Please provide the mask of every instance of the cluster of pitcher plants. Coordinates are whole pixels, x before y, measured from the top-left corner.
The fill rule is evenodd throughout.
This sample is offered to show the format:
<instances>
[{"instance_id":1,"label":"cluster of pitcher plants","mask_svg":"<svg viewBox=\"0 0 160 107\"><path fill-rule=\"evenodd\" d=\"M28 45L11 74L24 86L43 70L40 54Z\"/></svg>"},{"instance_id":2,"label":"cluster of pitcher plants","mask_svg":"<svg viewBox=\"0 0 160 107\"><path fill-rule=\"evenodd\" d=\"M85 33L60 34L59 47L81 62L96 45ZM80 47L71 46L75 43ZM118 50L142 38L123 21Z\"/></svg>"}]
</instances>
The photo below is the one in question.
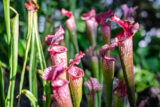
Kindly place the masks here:
<instances>
[{"instance_id":1,"label":"cluster of pitcher plants","mask_svg":"<svg viewBox=\"0 0 160 107\"><path fill-rule=\"evenodd\" d=\"M10 6L10 0L3 0L4 14L6 31L7 35L8 52L9 70L10 74L9 79L8 94L4 93L3 76L3 72L2 68L5 69L0 63L0 103L1 107L13 107L14 101L18 101L16 106L20 106L21 96L23 94L27 96L31 103L31 106L37 107L39 106L38 102L37 75L41 80L43 88L43 97L42 99L44 107L80 107L82 96L87 98L88 107L102 107L102 95L105 96L105 107L123 107L127 101L124 99L128 98L129 103L131 107L136 107L135 88L134 83L133 60L133 43L132 39L135 34L139 28L139 24L134 21L133 12L137 7L130 8L126 5L122 6L124 13L122 18L117 17L115 13L110 9L104 12L96 14L96 10L92 9L87 12L81 15L81 19L85 21L86 29L86 34L90 45L89 49L85 52L80 51L77 38L76 32L76 28L77 24L73 13L65 9L61 9L61 15L67 17L67 20L64 22L66 30L64 30L61 25L56 31L55 34L47 34L44 41L42 41L39 35L38 26L38 14L37 14L39 7L36 0L28 0L24 5L28 12L28 29L26 47L23 61L23 65L21 73L21 77L19 85L19 95L14 96L15 83L17 74L18 56L19 22L19 15L17 11ZM110 51L115 49L118 49L122 67L123 71L124 79L119 79L114 77L116 59L111 56ZM111 22L117 23L123 30L117 33L111 43ZM43 47L42 42L45 42L46 47L48 44L48 53L50 56L51 65L47 65L44 55ZM86 56L90 57L88 62L90 68L91 76L87 76L87 68L82 65L84 65L83 60ZM23 86L25 75L26 70L28 70L29 76L29 89L24 89ZM97 41L98 23L100 26L100 35L102 39L103 46L101 47L97 46ZM10 18L10 12L14 13L14 17ZM27 63L29 60L29 69L26 69ZM105 95L102 94L104 88L105 90ZM15 97L18 100L14 100Z\"/></svg>"}]
</instances>

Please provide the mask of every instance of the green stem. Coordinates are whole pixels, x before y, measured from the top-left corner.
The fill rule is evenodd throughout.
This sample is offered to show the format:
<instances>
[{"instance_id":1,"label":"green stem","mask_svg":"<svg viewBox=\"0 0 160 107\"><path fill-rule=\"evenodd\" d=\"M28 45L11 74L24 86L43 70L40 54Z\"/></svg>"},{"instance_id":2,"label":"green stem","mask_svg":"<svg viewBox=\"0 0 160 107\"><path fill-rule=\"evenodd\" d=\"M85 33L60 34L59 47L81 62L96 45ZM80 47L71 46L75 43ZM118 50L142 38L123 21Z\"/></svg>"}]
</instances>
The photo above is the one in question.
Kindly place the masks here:
<instances>
[{"instance_id":1,"label":"green stem","mask_svg":"<svg viewBox=\"0 0 160 107\"><path fill-rule=\"evenodd\" d=\"M5 99L4 86L3 75L3 71L1 65L1 61L0 64L0 94L1 92L0 97L0 105L1 107L5 107Z\"/></svg>"},{"instance_id":2,"label":"green stem","mask_svg":"<svg viewBox=\"0 0 160 107\"><path fill-rule=\"evenodd\" d=\"M4 13L5 21L6 28L7 34L7 38L8 42L7 40L8 44L8 53L9 63L10 75L10 79L12 75L12 61L11 46L11 31L10 16L10 8L9 10L10 4L10 0L3 0ZM10 93L10 88L8 90Z\"/></svg>"},{"instance_id":3,"label":"green stem","mask_svg":"<svg viewBox=\"0 0 160 107\"><path fill-rule=\"evenodd\" d=\"M93 73L93 77L97 78L98 81L99 79L99 66L98 57L96 56L91 56L91 69ZM95 98L95 107L98 107L99 103L99 95L101 94L96 93Z\"/></svg>"},{"instance_id":4,"label":"green stem","mask_svg":"<svg viewBox=\"0 0 160 107\"><path fill-rule=\"evenodd\" d=\"M101 57L99 60L99 83L102 84L103 84L103 77L102 64ZM98 106L99 107L101 107L101 103L102 95L102 91L98 92L98 103L99 101Z\"/></svg>"},{"instance_id":5,"label":"green stem","mask_svg":"<svg viewBox=\"0 0 160 107\"><path fill-rule=\"evenodd\" d=\"M87 99L88 107L95 107L95 101L94 103L95 99L95 95L93 95L89 94L88 96L87 94Z\"/></svg>"},{"instance_id":6,"label":"green stem","mask_svg":"<svg viewBox=\"0 0 160 107\"><path fill-rule=\"evenodd\" d=\"M6 100L6 106L9 107L13 107L14 92L15 84L16 75L17 71L18 57L18 44L19 28L19 17L18 13L14 9L10 7L10 8L16 15L15 17L11 19L11 28L12 34L11 41L12 39L11 44L11 52L12 56L13 56L15 57L11 57L12 64L11 67L12 69L10 71L10 80L9 85L8 92Z\"/></svg>"},{"instance_id":7,"label":"green stem","mask_svg":"<svg viewBox=\"0 0 160 107\"><path fill-rule=\"evenodd\" d=\"M18 107L19 107L20 103L20 98L21 92L23 85L25 70L25 69L27 61L29 51L30 47L31 38L32 32L31 33L32 29L32 25L33 17L33 13L34 12L30 11L28 13L28 29L27 40L27 44L25 52L24 61L22 70L20 83L19 88L19 94L18 103Z\"/></svg>"},{"instance_id":8,"label":"green stem","mask_svg":"<svg viewBox=\"0 0 160 107\"><path fill-rule=\"evenodd\" d=\"M31 55L30 60L31 58L30 62L29 77L29 88L30 90L37 99L37 76L36 73L37 75L36 71L36 67L37 69L36 65L37 67L36 54L36 48L37 50L35 39L35 37L34 28L32 33L31 48Z\"/></svg>"},{"instance_id":9,"label":"green stem","mask_svg":"<svg viewBox=\"0 0 160 107\"><path fill-rule=\"evenodd\" d=\"M67 63L69 63L69 58L70 60L71 56L70 52L73 52L71 51L70 50L70 45L69 40L70 40L68 32L66 32L65 35L65 45L67 48Z\"/></svg>"},{"instance_id":10,"label":"green stem","mask_svg":"<svg viewBox=\"0 0 160 107\"><path fill-rule=\"evenodd\" d=\"M91 56L91 68L93 72L93 77L97 78L98 80L99 78L99 66L98 57L96 56Z\"/></svg>"},{"instance_id":11,"label":"green stem","mask_svg":"<svg viewBox=\"0 0 160 107\"><path fill-rule=\"evenodd\" d=\"M67 31L69 31L70 39L72 43L76 53L79 53L79 48L77 39L77 35L72 33L74 32L69 30Z\"/></svg>"},{"instance_id":12,"label":"green stem","mask_svg":"<svg viewBox=\"0 0 160 107\"><path fill-rule=\"evenodd\" d=\"M37 12L35 12L34 15L34 27L36 38L36 43L37 47L40 60L41 69L44 70L46 67L45 57L44 56L42 47L38 32L38 23ZM45 91L44 96L46 96L46 101L44 101L44 106L49 107L50 107L51 101L51 92L50 83L48 82L43 82L44 88Z\"/></svg>"},{"instance_id":13,"label":"green stem","mask_svg":"<svg viewBox=\"0 0 160 107\"><path fill-rule=\"evenodd\" d=\"M10 23L10 11L9 6L10 8L10 0L3 0L4 13L5 21L6 25L5 23L7 32L8 45L10 45L11 37Z\"/></svg>"},{"instance_id":14,"label":"green stem","mask_svg":"<svg viewBox=\"0 0 160 107\"><path fill-rule=\"evenodd\" d=\"M74 15L76 6L76 0L69 0L70 7L70 11L74 12L73 13Z\"/></svg>"}]
</instances>

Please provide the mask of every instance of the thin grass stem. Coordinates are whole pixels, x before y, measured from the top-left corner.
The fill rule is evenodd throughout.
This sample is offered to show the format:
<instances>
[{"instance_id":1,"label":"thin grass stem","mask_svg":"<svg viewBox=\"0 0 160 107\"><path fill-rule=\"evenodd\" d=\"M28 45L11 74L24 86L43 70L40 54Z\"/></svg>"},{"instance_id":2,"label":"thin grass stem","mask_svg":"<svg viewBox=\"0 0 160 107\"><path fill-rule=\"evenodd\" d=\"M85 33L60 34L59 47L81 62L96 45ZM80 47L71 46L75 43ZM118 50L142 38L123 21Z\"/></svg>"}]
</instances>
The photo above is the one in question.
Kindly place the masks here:
<instances>
[{"instance_id":1,"label":"thin grass stem","mask_svg":"<svg viewBox=\"0 0 160 107\"><path fill-rule=\"evenodd\" d=\"M33 15L32 11L29 11L28 14L28 31L27 38L27 42L26 46L27 44L26 48L25 53L23 66L21 74L21 78L19 88L19 94L18 103L18 107L19 107L20 103L20 98L21 92L23 85L25 70L25 69L27 62L29 50L30 48L31 38L32 32L31 34L32 27Z\"/></svg>"},{"instance_id":2,"label":"thin grass stem","mask_svg":"<svg viewBox=\"0 0 160 107\"><path fill-rule=\"evenodd\" d=\"M3 75L3 71L1 65L1 61L0 64L0 94L1 92L0 97L0 105L1 107L5 107L5 99L4 86Z\"/></svg>"}]
</instances>

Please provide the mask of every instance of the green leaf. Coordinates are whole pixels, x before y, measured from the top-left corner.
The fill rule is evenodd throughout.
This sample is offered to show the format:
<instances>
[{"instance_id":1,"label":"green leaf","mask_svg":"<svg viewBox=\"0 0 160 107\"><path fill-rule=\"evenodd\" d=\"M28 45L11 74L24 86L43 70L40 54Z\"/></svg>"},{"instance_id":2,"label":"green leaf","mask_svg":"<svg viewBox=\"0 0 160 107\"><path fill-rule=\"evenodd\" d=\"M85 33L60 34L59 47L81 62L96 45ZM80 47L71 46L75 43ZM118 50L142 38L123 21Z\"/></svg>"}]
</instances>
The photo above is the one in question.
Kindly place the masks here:
<instances>
[{"instance_id":1,"label":"green leaf","mask_svg":"<svg viewBox=\"0 0 160 107\"><path fill-rule=\"evenodd\" d=\"M28 97L28 98L31 102L33 106L34 107L39 107L38 102L35 96L28 90L25 89L21 91L21 93Z\"/></svg>"},{"instance_id":2,"label":"green leaf","mask_svg":"<svg viewBox=\"0 0 160 107\"><path fill-rule=\"evenodd\" d=\"M150 72L146 70L136 67L135 79L136 89L137 92L140 92L144 90L149 87L159 87L160 86L158 82L155 77L155 74L152 72Z\"/></svg>"}]
</instances>

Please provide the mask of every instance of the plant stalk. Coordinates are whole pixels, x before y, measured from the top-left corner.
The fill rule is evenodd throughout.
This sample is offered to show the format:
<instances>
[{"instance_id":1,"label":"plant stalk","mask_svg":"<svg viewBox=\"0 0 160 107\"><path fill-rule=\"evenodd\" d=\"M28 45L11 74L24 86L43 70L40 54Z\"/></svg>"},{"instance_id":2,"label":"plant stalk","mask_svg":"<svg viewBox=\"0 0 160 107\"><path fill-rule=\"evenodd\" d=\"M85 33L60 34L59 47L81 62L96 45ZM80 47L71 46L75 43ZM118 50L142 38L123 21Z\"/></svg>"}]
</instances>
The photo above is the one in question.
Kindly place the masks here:
<instances>
[{"instance_id":1,"label":"plant stalk","mask_svg":"<svg viewBox=\"0 0 160 107\"><path fill-rule=\"evenodd\" d=\"M36 39L36 43L38 51L40 61L41 69L42 70L44 70L46 67L45 57L44 56L41 42L38 31L38 19L37 12L34 12L33 19L34 17L33 21L34 19L34 27ZM45 91L44 96L46 96L46 101L44 101L44 107L50 107L51 101L51 90L50 83L48 82L43 82L44 88Z\"/></svg>"},{"instance_id":2,"label":"plant stalk","mask_svg":"<svg viewBox=\"0 0 160 107\"><path fill-rule=\"evenodd\" d=\"M25 68L27 63L28 55L30 47L31 39L32 31L31 33L32 29L32 25L33 21L32 23L33 19L33 12L32 11L28 11L28 31L27 38L27 42L26 46L27 44L26 48L25 53L23 66L21 74L21 78L20 82L19 91L18 106L19 107L20 103L21 92L23 85L24 80Z\"/></svg>"},{"instance_id":3,"label":"plant stalk","mask_svg":"<svg viewBox=\"0 0 160 107\"><path fill-rule=\"evenodd\" d=\"M11 19L11 29L12 33L11 42L11 48L10 46L11 50L11 54L13 55L10 55L15 57L11 57L11 67L12 69L10 71L10 80L9 85L8 92L6 100L6 106L9 107L13 107L14 94L15 82L17 70L18 60L18 44L19 28L19 16L16 10L11 7L9 8L15 13L15 17Z\"/></svg>"},{"instance_id":4,"label":"plant stalk","mask_svg":"<svg viewBox=\"0 0 160 107\"><path fill-rule=\"evenodd\" d=\"M91 56L91 69L93 73L93 77L97 78L98 81L99 79L99 66L98 57L96 56ZM97 92L95 96L95 107L99 107L98 106L100 102L100 93L102 92Z\"/></svg>"},{"instance_id":5,"label":"plant stalk","mask_svg":"<svg viewBox=\"0 0 160 107\"><path fill-rule=\"evenodd\" d=\"M33 95L37 98L37 77L36 73L37 75L36 70L37 66L36 55L37 47L35 39L35 32L33 28L32 34L31 47L31 55L30 60L31 58L30 62L29 77L29 85L30 93L31 91Z\"/></svg>"},{"instance_id":6,"label":"plant stalk","mask_svg":"<svg viewBox=\"0 0 160 107\"><path fill-rule=\"evenodd\" d=\"M3 75L3 71L1 65L1 61L0 64L0 94L1 92L0 97L0 105L1 107L5 107L5 99L4 86Z\"/></svg>"}]
</instances>

